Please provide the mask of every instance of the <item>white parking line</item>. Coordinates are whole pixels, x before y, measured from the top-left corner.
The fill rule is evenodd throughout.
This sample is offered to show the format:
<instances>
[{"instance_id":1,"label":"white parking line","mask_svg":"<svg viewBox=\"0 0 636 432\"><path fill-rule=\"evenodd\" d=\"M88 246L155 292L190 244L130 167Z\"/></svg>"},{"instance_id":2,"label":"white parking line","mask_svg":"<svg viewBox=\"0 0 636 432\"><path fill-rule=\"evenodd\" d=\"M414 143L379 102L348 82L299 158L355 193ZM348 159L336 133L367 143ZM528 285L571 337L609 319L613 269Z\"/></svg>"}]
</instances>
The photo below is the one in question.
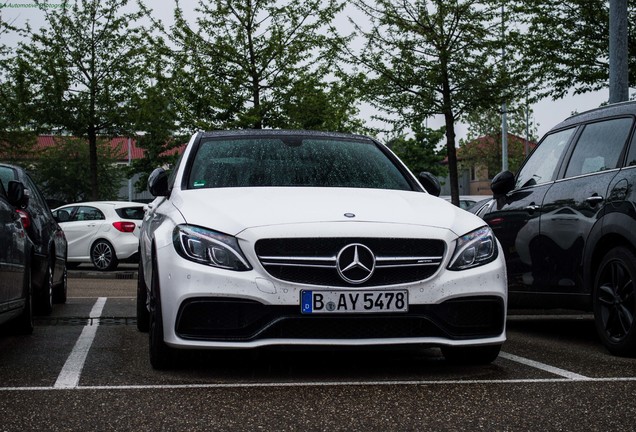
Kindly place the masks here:
<instances>
[{"instance_id":1,"label":"white parking line","mask_svg":"<svg viewBox=\"0 0 636 432\"><path fill-rule=\"evenodd\" d=\"M557 375L570 379L570 380L583 381L591 380L591 378L562 369L542 363L522 357L507 353L503 352L500 352L499 357L535 368Z\"/></svg>"},{"instance_id":2,"label":"white parking line","mask_svg":"<svg viewBox=\"0 0 636 432\"><path fill-rule=\"evenodd\" d=\"M49 391L70 390L79 391L84 390L93 391L98 390L109 391L179 389L232 389L255 388L337 387L388 386L420 386L471 385L532 384L577 383L581 382L590 383L597 383L636 382L636 377L607 377L605 378L590 378L583 380L576 380L563 378L541 379L529 379L453 380L373 381L321 382L274 382L258 383L250 382L242 383L176 384L100 386L77 386L69 388L51 387L0 387L0 392L25 391Z\"/></svg>"},{"instance_id":3,"label":"white parking line","mask_svg":"<svg viewBox=\"0 0 636 432\"><path fill-rule=\"evenodd\" d=\"M55 383L54 388L65 389L78 387L80 377L88 352L92 344L99 325L98 321L89 320L89 323L85 326L65 364L64 365ZM99 318L106 302L106 297L99 297L91 310L89 318Z\"/></svg>"}]
</instances>

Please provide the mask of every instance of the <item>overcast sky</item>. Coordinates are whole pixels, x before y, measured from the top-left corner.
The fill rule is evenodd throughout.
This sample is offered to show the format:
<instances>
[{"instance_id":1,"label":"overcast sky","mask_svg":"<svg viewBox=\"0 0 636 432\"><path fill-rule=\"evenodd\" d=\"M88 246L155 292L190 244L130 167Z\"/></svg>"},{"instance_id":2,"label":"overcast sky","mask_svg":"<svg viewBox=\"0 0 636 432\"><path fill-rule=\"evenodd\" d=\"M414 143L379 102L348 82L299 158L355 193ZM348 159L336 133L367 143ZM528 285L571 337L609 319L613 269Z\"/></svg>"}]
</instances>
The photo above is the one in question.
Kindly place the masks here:
<instances>
[{"instance_id":1,"label":"overcast sky","mask_svg":"<svg viewBox=\"0 0 636 432\"><path fill-rule=\"evenodd\" d=\"M567 117L573 112L580 112L597 107L609 99L609 89L602 91L567 97L558 101L544 100L532 106L534 113L534 121L537 125L538 135L540 137L556 124ZM3 21L12 22L16 27L24 26L28 19L33 28L40 28L44 23L44 13L36 8L32 7L33 3L28 0L0 0L0 4L13 7L3 7L2 12ZM154 9L154 14L164 25L172 22L172 14L174 2L169 0L161 0L162 6L157 6L158 1L150 3ZM186 16L194 20L194 10L197 0L179 0ZM460 125L456 132L459 139L465 137L466 127ZM429 124L430 128L442 124L441 119L434 119ZM364 117L369 117L372 113L364 108L360 114ZM349 26L347 18L342 16L342 26ZM349 14L353 12L353 8L347 8ZM12 41L2 41L10 46ZM19 4L25 7L14 7ZM135 3L131 1L133 8ZM49 3L56 3L53 0Z\"/></svg>"}]
</instances>

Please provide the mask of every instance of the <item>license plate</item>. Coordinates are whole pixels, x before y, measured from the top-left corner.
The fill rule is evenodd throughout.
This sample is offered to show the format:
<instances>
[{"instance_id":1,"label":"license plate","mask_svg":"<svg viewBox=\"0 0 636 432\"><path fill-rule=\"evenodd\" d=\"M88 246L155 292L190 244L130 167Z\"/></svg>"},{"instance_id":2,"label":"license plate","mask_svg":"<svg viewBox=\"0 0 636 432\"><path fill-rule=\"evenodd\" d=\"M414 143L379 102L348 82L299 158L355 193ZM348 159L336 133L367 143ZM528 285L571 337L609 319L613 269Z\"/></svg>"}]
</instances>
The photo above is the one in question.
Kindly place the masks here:
<instances>
[{"instance_id":1,"label":"license plate","mask_svg":"<svg viewBox=\"0 0 636 432\"><path fill-rule=\"evenodd\" d=\"M301 313L306 314L366 313L401 312L408 312L408 296L406 290L379 291L343 291L303 290L301 293Z\"/></svg>"}]
</instances>

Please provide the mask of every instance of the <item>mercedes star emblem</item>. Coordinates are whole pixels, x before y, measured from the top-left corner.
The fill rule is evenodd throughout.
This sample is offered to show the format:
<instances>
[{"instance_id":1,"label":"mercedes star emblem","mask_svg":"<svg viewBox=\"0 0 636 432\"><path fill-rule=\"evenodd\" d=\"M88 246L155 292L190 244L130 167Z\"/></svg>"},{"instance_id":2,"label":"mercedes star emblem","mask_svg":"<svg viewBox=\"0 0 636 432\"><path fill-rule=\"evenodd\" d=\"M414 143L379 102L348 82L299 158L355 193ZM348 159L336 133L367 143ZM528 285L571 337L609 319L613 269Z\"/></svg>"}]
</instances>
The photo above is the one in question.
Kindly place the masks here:
<instances>
[{"instance_id":1,"label":"mercedes star emblem","mask_svg":"<svg viewBox=\"0 0 636 432\"><path fill-rule=\"evenodd\" d=\"M337 257L337 269L340 276L344 281L353 284L360 284L365 282L371 278L375 269L375 257L372 251L364 244L350 244L341 249Z\"/></svg>"}]
</instances>

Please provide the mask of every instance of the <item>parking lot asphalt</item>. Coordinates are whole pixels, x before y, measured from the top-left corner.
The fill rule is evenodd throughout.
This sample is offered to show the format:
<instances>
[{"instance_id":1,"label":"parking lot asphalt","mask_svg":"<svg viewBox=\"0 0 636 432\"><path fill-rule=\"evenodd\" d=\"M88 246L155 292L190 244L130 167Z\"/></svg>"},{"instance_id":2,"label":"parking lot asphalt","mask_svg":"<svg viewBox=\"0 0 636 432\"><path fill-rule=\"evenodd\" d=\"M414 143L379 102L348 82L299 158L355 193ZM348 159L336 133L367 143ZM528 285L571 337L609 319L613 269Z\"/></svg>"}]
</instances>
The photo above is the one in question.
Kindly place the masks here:
<instances>
[{"instance_id":1,"label":"parking lot asphalt","mask_svg":"<svg viewBox=\"0 0 636 432\"><path fill-rule=\"evenodd\" d=\"M135 317L135 267L95 278L82 268L69 273L68 302L55 307L51 317L37 317L33 336L0 335L0 431L83 430L459 430L635 430L636 359L614 357L606 352L596 337L591 315L565 311L550 312L520 311L509 314L508 339L499 358L488 366L455 366L447 363L436 348L319 350L198 351L184 352L175 370L157 372L149 365L147 334L137 332Z\"/></svg>"}]
</instances>

